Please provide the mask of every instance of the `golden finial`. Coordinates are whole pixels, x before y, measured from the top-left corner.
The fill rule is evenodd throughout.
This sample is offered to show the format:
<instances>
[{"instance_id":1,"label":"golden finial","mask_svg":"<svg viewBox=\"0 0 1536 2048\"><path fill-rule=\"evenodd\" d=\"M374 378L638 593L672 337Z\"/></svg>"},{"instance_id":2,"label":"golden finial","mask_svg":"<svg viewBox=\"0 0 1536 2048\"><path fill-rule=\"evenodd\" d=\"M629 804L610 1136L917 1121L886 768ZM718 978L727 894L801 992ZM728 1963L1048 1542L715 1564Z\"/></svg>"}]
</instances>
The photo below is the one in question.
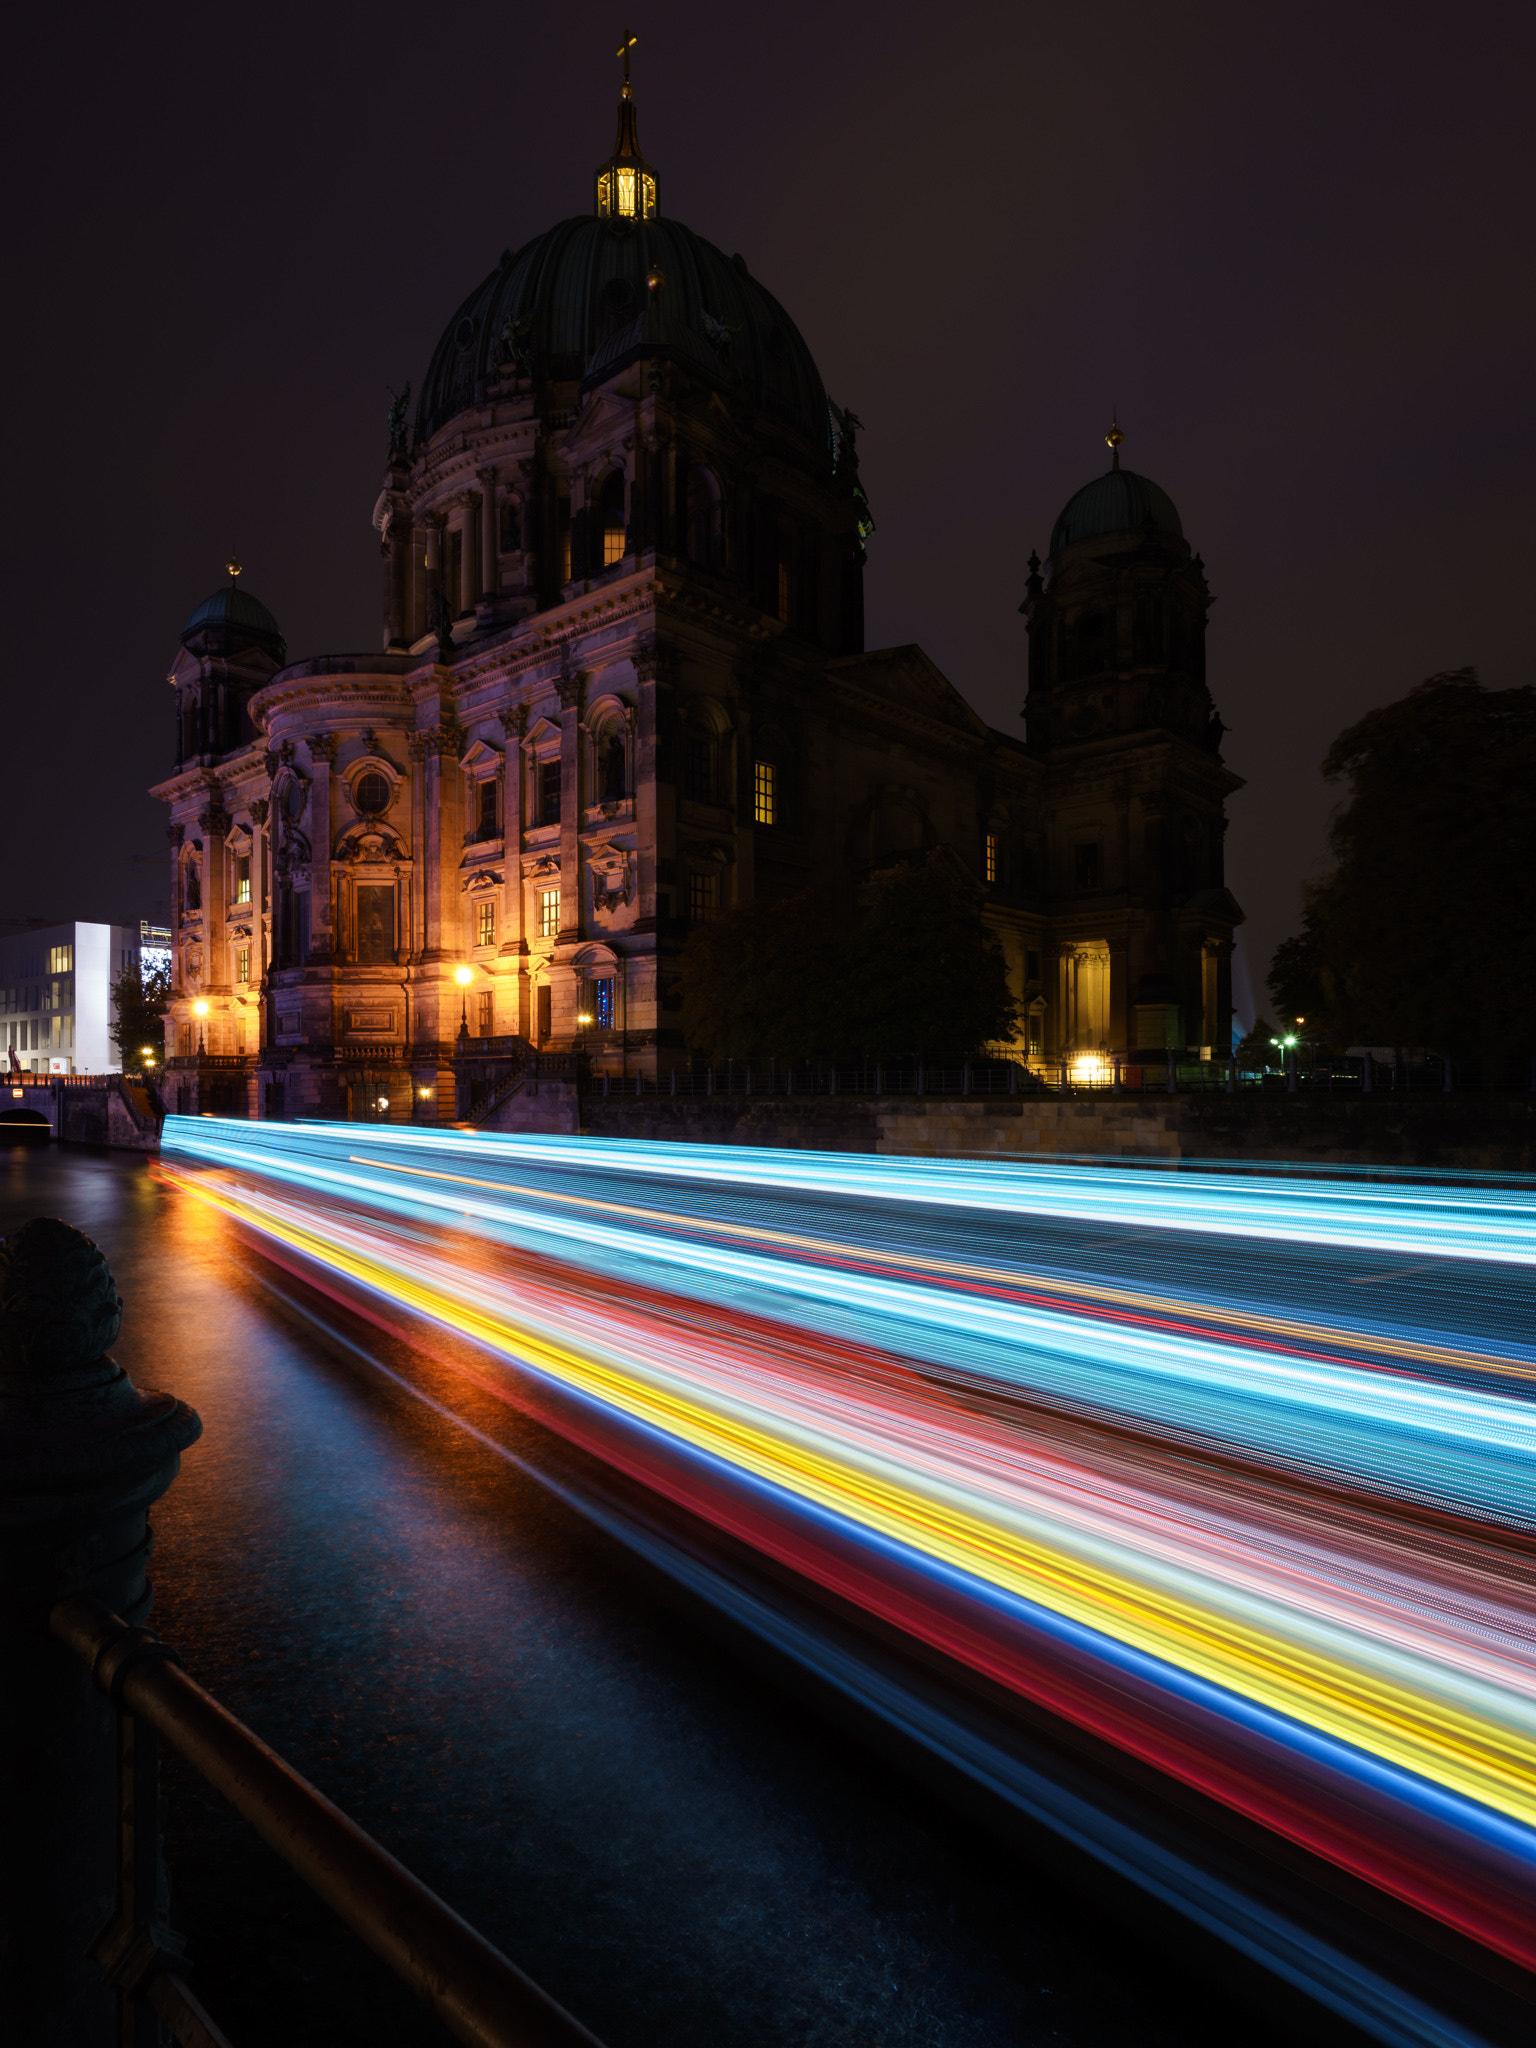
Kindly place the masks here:
<instances>
[{"instance_id":1,"label":"golden finial","mask_svg":"<svg viewBox=\"0 0 1536 2048\"><path fill-rule=\"evenodd\" d=\"M233 583L243 571L243 565L233 555L226 563L226 571L230 576Z\"/></svg>"},{"instance_id":2,"label":"golden finial","mask_svg":"<svg viewBox=\"0 0 1536 2048\"><path fill-rule=\"evenodd\" d=\"M1123 431L1119 428L1117 416L1117 407L1112 407L1112 425L1105 437L1106 443L1112 451L1112 468L1119 469L1119 450L1124 438Z\"/></svg>"},{"instance_id":3,"label":"golden finial","mask_svg":"<svg viewBox=\"0 0 1536 2048\"><path fill-rule=\"evenodd\" d=\"M621 95L625 100L633 96L630 79L630 51L638 39L636 35L626 32L616 52L623 62L623 75Z\"/></svg>"}]
</instances>

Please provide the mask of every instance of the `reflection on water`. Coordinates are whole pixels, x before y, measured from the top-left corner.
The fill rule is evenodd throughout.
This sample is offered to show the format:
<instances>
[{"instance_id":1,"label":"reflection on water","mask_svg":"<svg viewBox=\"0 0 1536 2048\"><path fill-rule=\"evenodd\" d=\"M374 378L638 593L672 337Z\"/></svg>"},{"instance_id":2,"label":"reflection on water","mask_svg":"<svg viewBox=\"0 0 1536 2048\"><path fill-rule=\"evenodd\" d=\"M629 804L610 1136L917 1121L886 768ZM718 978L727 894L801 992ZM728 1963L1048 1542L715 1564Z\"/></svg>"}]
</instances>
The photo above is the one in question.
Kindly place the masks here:
<instances>
[{"instance_id":1,"label":"reflection on water","mask_svg":"<svg viewBox=\"0 0 1536 2048\"><path fill-rule=\"evenodd\" d=\"M206 1431L156 1515L156 1621L196 1674L612 2045L842 2043L984 2048L1038 2036L1068 2043L1262 2039L1253 2022L1101 1925L1079 1918L1050 1890L720 1649L718 1638L548 1490L276 1303L248 1253L212 1212L156 1184L136 1157L0 1144L0 1232L36 1214L58 1215L94 1237L109 1257L127 1308L116 1355L140 1383L167 1386L199 1409ZM405 2002L345 1964L352 1950L249 1842L173 1773L172 1868L206 2000L238 2040L415 2040ZM379 1339L372 1349L393 1369L519 1455L540 1461L542 1433L456 1376Z\"/></svg>"}]
</instances>

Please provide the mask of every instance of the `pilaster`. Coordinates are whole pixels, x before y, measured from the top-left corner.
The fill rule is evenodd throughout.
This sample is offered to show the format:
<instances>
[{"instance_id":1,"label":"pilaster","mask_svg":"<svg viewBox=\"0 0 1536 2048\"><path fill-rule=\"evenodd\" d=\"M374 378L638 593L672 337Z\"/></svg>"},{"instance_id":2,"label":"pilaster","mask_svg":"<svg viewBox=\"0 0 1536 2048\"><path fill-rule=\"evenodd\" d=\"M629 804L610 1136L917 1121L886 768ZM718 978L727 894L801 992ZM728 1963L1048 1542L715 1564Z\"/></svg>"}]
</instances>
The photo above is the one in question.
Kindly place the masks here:
<instances>
[{"instance_id":1,"label":"pilaster","mask_svg":"<svg viewBox=\"0 0 1536 2048\"><path fill-rule=\"evenodd\" d=\"M561 942L576 941L584 936L586 925L582 895L580 836L582 794L581 765L583 731L582 717L587 681L587 672L578 670L560 679L558 687L562 710L560 867L561 875Z\"/></svg>"},{"instance_id":2,"label":"pilaster","mask_svg":"<svg viewBox=\"0 0 1536 2048\"><path fill-rule=\"evenodd\" d=\"M332 770L338 746L336 734L313 734L308 741L312 767L312 787L310 805L311 838L310 961L330 963L335 949L331 854L335 836Z\"/></svg>"}]
</instances>

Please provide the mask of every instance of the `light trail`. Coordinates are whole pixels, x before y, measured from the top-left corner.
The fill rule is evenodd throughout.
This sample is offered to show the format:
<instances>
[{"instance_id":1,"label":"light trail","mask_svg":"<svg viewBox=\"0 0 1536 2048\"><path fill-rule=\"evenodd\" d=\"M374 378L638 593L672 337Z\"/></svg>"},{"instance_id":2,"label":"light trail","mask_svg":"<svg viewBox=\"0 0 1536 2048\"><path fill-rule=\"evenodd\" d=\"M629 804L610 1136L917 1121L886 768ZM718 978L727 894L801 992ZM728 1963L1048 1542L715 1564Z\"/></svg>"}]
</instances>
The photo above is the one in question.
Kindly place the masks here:
<instances>
[{"instance_id":1,"label":"light trail","mask_svg":"<svg viewBox=\"0 0 1536 2048\"><path fill-rule=\"evenodd\" d=\"M166 1177L344 1288L468 1337L516 1367L507 1395L644 1484L906 1634L1376 1886L1521 1967L1536 1970L1535 1358L1522 1335L1536 1235L1533 1193L996 1167L386 1130L171 1119L163 1137ZM1303 1272L1319 1246L1418 1258L1431 1282L1451 1258L1477 1263L1481 1325L1473 1343L1374 1311L1335 1317L1285 1301L1287 1261ZM1030 1219L1114 1227L1100 1278L1051 1272ZM1111 1269L1153 1231L1199 1234L1155 1289ZM1261 1246L1281 1300L1240 1298L1213 1237ZM1520 1315L1498 1316L1498 1263L1520 1287Z\"/></svg>"}]
</instances>

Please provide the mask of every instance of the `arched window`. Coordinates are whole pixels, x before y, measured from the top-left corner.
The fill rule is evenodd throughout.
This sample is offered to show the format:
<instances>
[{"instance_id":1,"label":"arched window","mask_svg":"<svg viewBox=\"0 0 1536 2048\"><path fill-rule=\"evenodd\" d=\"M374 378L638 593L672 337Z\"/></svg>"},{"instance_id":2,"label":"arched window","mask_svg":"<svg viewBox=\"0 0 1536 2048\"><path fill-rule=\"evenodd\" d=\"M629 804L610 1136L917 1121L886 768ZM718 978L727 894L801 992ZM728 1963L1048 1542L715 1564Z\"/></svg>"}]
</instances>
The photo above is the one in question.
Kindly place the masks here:
<instances>
[{"instance_id":1,"label":"arched window","mask_svg":"<svg viewBox=\"0 0 1536 2048\"><path fill-rule=\"evenodd\" d=\"M722 567L723 547L723 525L720 487L714 473L706 467L696 466L688 472L686 508L688 558L697 565L713 571Z\"/></svg>"},{"instance_id":2,"label":"arched window","mask_svg":"<svg viewBox=\"0 0 1536 2048\"><path fill-rule=\"evenodd\" d=\"M605 569L622 562L626 551L625 479L622 471L615 470L605 479L599 500L599 521L602 538L602 564Z\"/></svg>"},{"instance_id":3,"label":"arched window","mask_svg":"<svg viewBox=\"0 0 1536 2048\"><path fill-rule=\"evenodd\" d=\"M602 802L620 802L626 797L627 768L625 740L622 730L615 727L602 738L600 756Z\"/></svg>"},{"instance_id":4,"label":"arched window","mask_svg":"<svg viewBox=\"0 0 1536 2048\"><path fill-rule=\"evenodd\" d=\"M793 624L796 599L796 532L789 520L781 520L778 527L776 557L776 616L787 626Z\"/></svg>"},{"instance_id":5,"label":"arched window","mask_svg":"<svg viewBox=\"0 0 1536 2048\"><path fill-rule=\"evenodd\" d=\"M500 508L499 541L500 553L518 552L522 547L521 511L519 501L515 493L508 491L502 498Z\"/></svg>"}]
</instances>

